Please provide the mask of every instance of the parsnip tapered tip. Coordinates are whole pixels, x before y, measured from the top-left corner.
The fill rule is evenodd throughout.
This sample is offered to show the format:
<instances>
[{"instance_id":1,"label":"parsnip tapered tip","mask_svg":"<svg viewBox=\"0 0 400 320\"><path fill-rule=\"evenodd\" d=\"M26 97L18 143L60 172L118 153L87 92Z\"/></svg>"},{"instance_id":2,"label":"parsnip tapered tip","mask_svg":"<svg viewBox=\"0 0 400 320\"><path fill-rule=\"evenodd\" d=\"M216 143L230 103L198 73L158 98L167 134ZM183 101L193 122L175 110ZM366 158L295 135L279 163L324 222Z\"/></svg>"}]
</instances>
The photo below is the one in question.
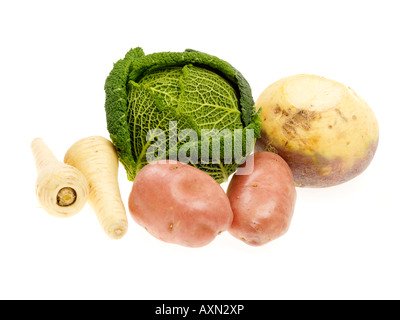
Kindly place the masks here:
<instances>
[{"instance_id":1,"label":"parsnip tapered tip","mask_svg":"<svg viewBox=\"0 0 400 320\"><path fill-rule=\"evenodd\" d=\"M30 143L31 148L35 148L33 147L38 143L44 142L43 141L43 139L39 137L34 138L31 142L31 145Z\"/></svg>"},{"instance_id":2,"label":"parsnip tapered tip","mask_svg":"<svg viewBox=\"0 0 400 320\"><path fill-rule=\"evenodd\" d=\"M128 224L127 221L125 221L121 220L116 222L112 225L111 225L107 231L108 236L112 239L121 239L126 233L128 228Z\"/></svg>"}]
</instances>

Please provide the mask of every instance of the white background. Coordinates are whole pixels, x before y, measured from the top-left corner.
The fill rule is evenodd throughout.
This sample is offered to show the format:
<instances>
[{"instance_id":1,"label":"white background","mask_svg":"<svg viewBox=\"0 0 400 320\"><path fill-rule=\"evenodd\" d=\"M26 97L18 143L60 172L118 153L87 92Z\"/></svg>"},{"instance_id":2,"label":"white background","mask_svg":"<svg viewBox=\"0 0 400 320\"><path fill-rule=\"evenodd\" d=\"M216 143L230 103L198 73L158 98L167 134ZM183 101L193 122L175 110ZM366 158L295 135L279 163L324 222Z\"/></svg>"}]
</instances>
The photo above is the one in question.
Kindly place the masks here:
<instances>
[{"instance_id":1,"label":"white background","mask_svg":"<svg viewBox=\"0 0 400 320\"><path fill-rule=\"evenodd\" d=\"M399 35L400 23L397 1L207 1L2 1L0 5L0 63L1 139L0 278L0 299L400 299L400 232L398 172L400 63ZM324 189L297 189L298 196L294 218L287 234L263 247L250 247L226 233L219 236L207 247L192 249L164 243L152 237L129 217L129 231L122 240L111 240L103 233L92 210L87 206L77 215L68 219L53 218L39 207L34 190L37 175L29 145L34 137L42 137L60 161L71 144L85 136L100 135L107 137L104 106L104 82L114 63L131 48L141 46L147 54L159 51L182 51L189 47L221 57L240 70L252 86L254 100L271 83L285 76L301 73L311 73L337 80L351 87L368 102L378 118L380 129L380 143L374 160L362 175L342 185ZM126 205L132 183L127 180L124 169L120 165L119 178L122 197Z\"/></svg>"}]
</instances>

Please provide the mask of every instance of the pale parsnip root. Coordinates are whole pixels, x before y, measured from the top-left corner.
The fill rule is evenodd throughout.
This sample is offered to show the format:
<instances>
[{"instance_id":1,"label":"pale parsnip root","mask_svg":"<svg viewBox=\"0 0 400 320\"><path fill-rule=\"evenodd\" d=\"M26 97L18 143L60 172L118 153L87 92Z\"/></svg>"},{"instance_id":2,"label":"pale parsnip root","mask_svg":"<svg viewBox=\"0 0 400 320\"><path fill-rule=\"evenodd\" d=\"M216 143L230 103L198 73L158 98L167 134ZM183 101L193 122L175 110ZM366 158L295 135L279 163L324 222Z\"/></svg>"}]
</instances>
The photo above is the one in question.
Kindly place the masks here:
<instances>
[{"instance_id":1,"label":"pale parsnip root","mask_svg":"<svg viewBox=\"0 0 400 320\"><path fill-rule=\"evenodd\" d=\"M88 200L89 190L88 184L83 174L77 169L71 166L58 161L51 151L41 138L36 138L31 142L31 147L35 162L38 174L36 185L36 192L39 203L49 214L59 217L69 217L74 215L82 209Z\"/></svg>"},{"instance_id":2,"label":"pale parsnip root","mask_svg":"<svg viewBox=\"0 0 400 320\"><path fill-rule=\"evenodd\" d=\"M119 161L113 144L108 140L100 136L94 136L82 139L73 144L65 154L64 162L77 168L84 174L89 184L89 203L96 215L101 226L107 235L113 239L118 239L123 237L127 231L128 223L125 208L121 198L118 182L118 167Z\"/></svg>"}]
</instances>

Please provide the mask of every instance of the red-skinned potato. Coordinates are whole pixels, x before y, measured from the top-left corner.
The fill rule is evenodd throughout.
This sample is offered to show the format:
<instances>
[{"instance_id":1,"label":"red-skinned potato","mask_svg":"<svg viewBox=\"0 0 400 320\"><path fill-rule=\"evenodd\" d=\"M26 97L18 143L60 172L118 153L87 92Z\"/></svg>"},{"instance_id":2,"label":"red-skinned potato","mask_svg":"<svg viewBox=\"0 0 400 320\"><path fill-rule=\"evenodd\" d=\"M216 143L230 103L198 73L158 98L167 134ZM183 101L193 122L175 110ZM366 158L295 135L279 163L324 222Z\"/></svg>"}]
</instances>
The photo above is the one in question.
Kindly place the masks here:
<instances>
[{"instance_id":1,"label":"red-skinned potato","mask_svg":"<svg viewBox=\"0 0 400 320\"><path fill-rule=\"evenodd\" d=\"M248 175L234 175L227 189L227 193L234 216L233 222L229 230L232 235L250 245L255 246L263 245L281 236L286 233L290 225L294 210L297 195L291 170L287 164L279 155L269 152L257 152L248 157L246 161L254 161L254 170Z\"/></svg>"},{"instance_id":2,"label":"red-skinned potato","mask_svg":"<svg viewBox=\"0 0 400 320\"><path fill-rule=\"evenodd\" d=\"M176 161L163 160L150 163L140 170L135 178L129 198L129 210L134 220L151 234L162 241L189 247L201 247L207 245L220 233L227 230L232 223L233 215L228 198L221 186L208 174L192 166Z\"/></svg>"}]
</instances>

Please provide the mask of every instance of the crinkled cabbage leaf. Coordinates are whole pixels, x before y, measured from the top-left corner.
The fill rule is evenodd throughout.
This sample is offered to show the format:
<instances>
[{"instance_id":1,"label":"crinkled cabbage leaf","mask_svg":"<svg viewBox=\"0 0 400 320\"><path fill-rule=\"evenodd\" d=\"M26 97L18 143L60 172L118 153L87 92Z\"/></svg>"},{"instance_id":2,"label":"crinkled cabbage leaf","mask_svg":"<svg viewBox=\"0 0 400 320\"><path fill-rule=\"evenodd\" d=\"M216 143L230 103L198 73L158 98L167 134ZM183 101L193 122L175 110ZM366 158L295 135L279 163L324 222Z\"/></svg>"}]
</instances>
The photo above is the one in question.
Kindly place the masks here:
<instances>
[{"instance_id":1,"label":"crinkled cabbage leaf","mask_svg":"<svg viewBox=\"0 0 400 320\"><path fill-rule=\"evenodd\" d=\"M129 180L133 180L138 171L148 163L149 151L155 150L156 159L166 158L180 160L180 155L185 155L188 163L206 172L220 183L226 180L251 151L254 143L254 138L259 138L261 121L255 109L250 87L245 78L227 62L208 54L192 50L181 52L162 52L145 55L142 49L138 47L129 51L124 58L115 63L105 83L106 100L105 105L108 132L118 154L119 159L126 169ZM249 143L246 129L252 130L253 140ZM218 156L212 151L216 140L218 144ZM240 143L240 158L233 152ZM227 155L228 146L230 156Z\"/></svg>"}]
</instances>

